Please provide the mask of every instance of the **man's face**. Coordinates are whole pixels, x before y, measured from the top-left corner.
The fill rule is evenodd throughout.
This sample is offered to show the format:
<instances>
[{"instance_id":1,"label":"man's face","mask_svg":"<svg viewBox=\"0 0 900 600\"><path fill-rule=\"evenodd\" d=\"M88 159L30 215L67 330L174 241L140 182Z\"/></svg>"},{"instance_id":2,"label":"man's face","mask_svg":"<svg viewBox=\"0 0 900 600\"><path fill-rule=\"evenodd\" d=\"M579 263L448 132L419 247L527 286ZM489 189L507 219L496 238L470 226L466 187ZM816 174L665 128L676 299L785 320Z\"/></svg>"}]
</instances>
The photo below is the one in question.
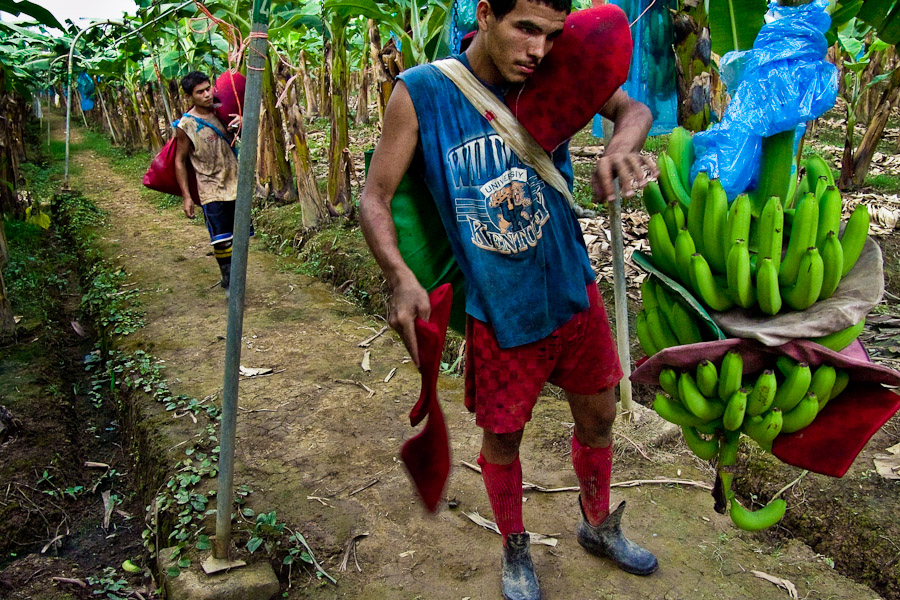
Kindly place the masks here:
<instances>
[{"instance_id":1,"label":"man's face","mask_svg":"<svg viewBox=\"0 0 900 600\"><path fill-rule=\"evenodd\" d=\"M205 81L195 86L192 91L191 96L194 105L206 108L211 108L213 105L214 99L212 87L209 81Z\"/></svg>"},{"instance_id":2,"label":"man's face","mask_svg":"<svg viewBox=\"0 0 900 600\"><path fill-rule=\"evenodd\" d=\"M555 39L562 33L567 13L530 0L518 0L514 9L499 20L494 16L486 0L482 0L478 7L483 16L483 28L488 32L486 50L502 78L508 83L521 83L531 75L551 48Z\"/></svg>"}]
</instances>

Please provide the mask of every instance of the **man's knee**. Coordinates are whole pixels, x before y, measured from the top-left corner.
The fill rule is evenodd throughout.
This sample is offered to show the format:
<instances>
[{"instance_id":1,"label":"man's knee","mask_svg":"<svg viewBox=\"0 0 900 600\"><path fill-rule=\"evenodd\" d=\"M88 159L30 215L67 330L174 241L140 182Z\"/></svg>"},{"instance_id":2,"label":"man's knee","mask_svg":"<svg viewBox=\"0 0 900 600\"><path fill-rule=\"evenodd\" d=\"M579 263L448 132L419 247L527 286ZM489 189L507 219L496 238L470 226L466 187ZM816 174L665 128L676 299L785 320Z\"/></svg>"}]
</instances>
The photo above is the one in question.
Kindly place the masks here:
<instances>
[{"instance_id":1,"label":"man's knee","mask_svg":"<svg viewBox=\"0 0 900 600\"><path fill-rule=\"evenodd\" d=\"M483 432L482 455L486 461L492 464L508 464L513 462L518 455L520 442L523 434L523 430L509 433L496 434L485 430Z\"/></svg>"},{"instance_id":2,"label":"man's knee","mask_svg":"<svg viewBox=\"0 0 900 600\"><path fill-rule=\"evenodd\" d=\"M616 416L616 402L614 390L610 388L597 394L583 395L569 394L569 400L575 424L576 434L580 442L591 447L607 447L611 441L612 429Z\"/></svg>"}]
</instances>

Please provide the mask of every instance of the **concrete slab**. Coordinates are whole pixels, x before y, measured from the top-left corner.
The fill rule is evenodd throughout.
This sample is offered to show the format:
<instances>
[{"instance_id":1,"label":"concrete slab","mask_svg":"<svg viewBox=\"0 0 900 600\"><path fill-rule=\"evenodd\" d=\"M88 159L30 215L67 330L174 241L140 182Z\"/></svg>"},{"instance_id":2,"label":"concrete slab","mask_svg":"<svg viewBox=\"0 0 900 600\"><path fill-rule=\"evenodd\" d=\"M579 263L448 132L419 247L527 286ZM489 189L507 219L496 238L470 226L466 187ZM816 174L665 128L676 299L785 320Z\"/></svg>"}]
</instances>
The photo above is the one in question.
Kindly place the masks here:
<instances>
[{"instance_id":1,"label":"concrete slab","mask_svg":"<svg viewBox=\"0 0 900 600\"><path fill-rule=\"evenodd\" d=\"M178 577L165 577L166 599L171 600L272 600L280 591L280 584L269 562L256 562L243 567L211 575L205 575L197 561L192 561L191 567L182 570ZM170 559L174 548L162 550L159 554L160 571L165 574L168 568L176 565L177 559Z\"/></svg>"}]
</instances>

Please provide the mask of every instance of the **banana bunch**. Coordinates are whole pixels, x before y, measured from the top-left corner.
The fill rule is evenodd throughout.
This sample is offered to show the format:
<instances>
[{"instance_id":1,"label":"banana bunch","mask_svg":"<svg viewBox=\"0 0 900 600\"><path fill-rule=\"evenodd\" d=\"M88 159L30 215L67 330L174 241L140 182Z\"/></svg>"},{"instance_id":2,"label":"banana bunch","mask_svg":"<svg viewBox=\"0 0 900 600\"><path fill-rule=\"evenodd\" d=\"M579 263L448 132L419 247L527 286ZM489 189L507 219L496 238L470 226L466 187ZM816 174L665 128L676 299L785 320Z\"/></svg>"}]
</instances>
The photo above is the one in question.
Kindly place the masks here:
<instances>
[{"instance_id":1,"label":"banana bunch","mask_svg":"<svg viewBox=\"0 0 900 600\"><path fill-rule=\"evenodd\" d=\"M729 202L722 184L701 171L690 184L689 173L694 156L690 133L678 127L671 135L668 150L659 156L659 182L646 186L643 200L650 216L648 235L654 266L692 291L704 305L720 313L736 307L756 310L771 317L785 308L802 311L832 295L859 258L868 235L870 215L865 205L857 205L840 235L842 201L828 164L817 154L804 161L805 173L799 182L791 174L793 134L788 132L766 138L763 149L760 182L756 189Z\"/></svg>"},{"instance_id":2,"label":"banana bunch","mask_svg":"<svg viewBox=\"0 0 900 600\"><path fill-rule=\"evenodd\" d=\"M797 432L810 425L829 401L841 394L849 382L849 372L824 364L814 368L804 362L798 362L786 356L779 356L772 368L753 374L745 374L742 355L735 351L728 351L718 365L709 360L702 360L693 371L678 372L670 367L663 368L659 375L659 383L664 393L656 394L653 409L664 419L681 427L686 444L702 460L717 458L723 498L730 503L732 520L740 529L757 530L771 526L783 517L785 506L779 504L754 512L747 511L734 500L730 488L733 475L729 468L734 464L740 435L745 434L770 453L777 435Z\"/></svg>"},{"instance_id":3,"label":"banana bunch","mask_svg":"<svg viewBox=\"0 0 900 600\"><path fill-rule=\"evenodd\" d=\"M663 349L673 346L698 343L705 341L701 328L693 313L663 287L647 277L641 285L641 293L643 308L636 316L636 329L639 342L646 355L650 356Z\"/></svg>"}]
</instances>

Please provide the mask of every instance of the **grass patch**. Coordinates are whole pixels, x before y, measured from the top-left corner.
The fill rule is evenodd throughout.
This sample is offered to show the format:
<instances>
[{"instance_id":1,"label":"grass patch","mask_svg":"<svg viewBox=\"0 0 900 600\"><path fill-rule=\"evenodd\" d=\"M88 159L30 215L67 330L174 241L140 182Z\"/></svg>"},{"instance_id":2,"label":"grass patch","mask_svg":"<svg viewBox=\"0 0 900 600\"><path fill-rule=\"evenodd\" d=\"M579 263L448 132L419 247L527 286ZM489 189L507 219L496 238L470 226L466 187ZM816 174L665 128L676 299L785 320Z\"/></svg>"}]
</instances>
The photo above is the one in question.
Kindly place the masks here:
<instances>
[{"instance_id":1,"label":"grass patch","mask_svg":"<svg viewBox=\"0 0 900 600\"><path fill-rule=\"evenodd\" d=\"M27 321L47 322L52 316L60 294L66 289L67 281L57 268L59 263L70 262L61 256L57 248L52 248L49 239L53 234L36 225L22 221L7 221L3 223L9 246L9 262L3 271L11 304L15 313L22 316Z\"/></svg>"},{"instance_id":2,"label":"grass patch","mask_svg":"<svg viewBox=\"0 0 900 600\"><path fill-rule=\"evenodd\" d=\"M891 194L900 193L900 175L884 173L883 174L871 175L867 176L865 180L865 186L873 188L873 190L887 194Z\"/></svg>"}]
</instances>

